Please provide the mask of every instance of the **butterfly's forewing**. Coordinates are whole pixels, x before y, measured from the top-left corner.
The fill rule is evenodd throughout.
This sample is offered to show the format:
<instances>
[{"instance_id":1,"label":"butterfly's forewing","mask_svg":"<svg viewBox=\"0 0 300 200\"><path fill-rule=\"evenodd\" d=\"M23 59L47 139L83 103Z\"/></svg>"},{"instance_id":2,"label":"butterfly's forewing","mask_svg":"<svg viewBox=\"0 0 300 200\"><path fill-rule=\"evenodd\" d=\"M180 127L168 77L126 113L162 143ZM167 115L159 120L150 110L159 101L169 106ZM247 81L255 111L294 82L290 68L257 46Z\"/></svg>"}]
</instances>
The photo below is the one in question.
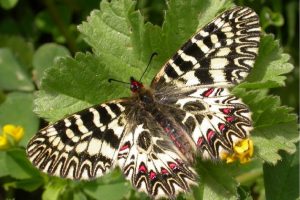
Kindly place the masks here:
<instances>
[{"instance_id":1,"label":"butterfly's forewing","mask_svg":"<svg viewBox=\"0 0 300 200\"><path fill-rule=\"evenodd\" d=\"M249 8L240 7L236 7L223 13L201 29L179 49L176 53L164 66L152 81L151 87L158 90L163 87L169 84L174 85L178 87L202 85L215 87L219 86L224 87L229 87L244 80L253 66L257 55L260 36L260 30L259 19L256 13Z\"/></svg>"},{"instance_id":2,"label":"butterfly's forewing","mask_svg":"<svg viewBox=\"0 0 300 200\"><path fill-rule=\"evenodd\" d=\"M196 185L197 176L196 173L189 165L181 154L166 136L162 128L155 121L151 121L151 116L149 119L146 113L145 113L144 117L138 116L138 118L122 142L118 156L118 164L126 177L138 191L142 191L156 199L161 197L170 198L175 198L178 193L185 192L190 190L191 185Z\"/></svg>"},{"instance_id":3,"label":"butterfly's forewing","mask_svg":"<svg viewBox=\"0 0 300 200\"><path fill-rule=\"evenodd\" d=\"M83 110L57 122L39 131L30 141L27 147L27 154L30 160L37 168L46 173L57 176L73 179L92 179L101 176L109 171L115 165L115 161L117 156L120 143L123 136L126 124L126 120L124 117L125 104L126 99L113 101L99 105Z\"/></svg>"}]
</instances>

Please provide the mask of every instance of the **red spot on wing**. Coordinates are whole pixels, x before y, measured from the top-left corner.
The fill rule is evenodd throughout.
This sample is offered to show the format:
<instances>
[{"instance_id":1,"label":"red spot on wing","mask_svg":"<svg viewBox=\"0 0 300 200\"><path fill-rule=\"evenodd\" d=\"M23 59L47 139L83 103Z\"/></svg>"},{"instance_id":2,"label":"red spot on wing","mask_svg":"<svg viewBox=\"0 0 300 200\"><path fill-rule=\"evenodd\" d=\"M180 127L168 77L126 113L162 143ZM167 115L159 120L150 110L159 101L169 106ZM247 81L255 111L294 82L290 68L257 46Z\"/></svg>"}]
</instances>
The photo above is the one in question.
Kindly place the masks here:
<instances>
[{"instance_id":1,"label":"red spot on wing","mask_svg":"<svg viewBox=\"0 0 300 200\"><path fill-rule=\"evenodd\" d=\"M227 115L231 113L231 109L229 108L223 108L225 109L221 109L221 113L222 112Z\"/></svg>"},{"instance_id":2,"label":"red spot on wing","mask_svg":"<svg viewBox=\"0 0 300 200\"><path fill-rule=\"evenodd\" d=\"M147 168L142 164L140 165L138 170L140 171L138 172L146 173L147 172Z\"/></svg>"},{"instance_id":3,"label":"red spot on wing","mask_svg":"<svg viewBox=\"0 0 300 200\"><path fill-rule=\"evenodd\" d=\"M218 125L219 130L222 132L225 128L225 124L221 123Z\"/></svg>"},{"instance_id":4,"label":"red spot on wing","mask_svg":"<svg viewBox=\"0 0 300 200\"><path fill-rule=\"evenodd\" d=\"M215 133L213 130L209 129L207 133L207 138L209 142L214 135Z\"/></svg>"},{"instance_id":5,"label":"red spot on wing","mask_svg":"<svg viewBox=\"0 0 300 200\"><path fill-rule=\"evenodd\" d=\"M197 141L197 145L199 148L202 144L204 140L204 138L203 137L199 137Z\"/></svg>"},{"instance_id":6,"label":"red spot on wing","mask_svg":"<svg viewBox=\"0 0 300 200\"><path fill-rule=\"evenodd\" d=\"M150 170L149 177L151 180L155 179L157 174L155 172L151 171Z\"/></svg>"},{"instance_id":7,"label":"red spot on wing","mask_svg":"<svg viewBox=\"0 0 300 200\"><path fill-rule=\"evenodd\" d=\"M173 170L177 168L177 164L176 164L172 162L168 163L169 167Z\"/></svg>"},{"instance_id":8,"label":"red spot on wing","mask_svg":"<svg viewBox=\"0 0 300 200\"><path fill-rule=\"evenodd\" d=\"M119 151L122 151L128 149L130 145L126 144L122 146Z\"/></svg>"},{"instance_id":9,"label":"red spot on wing","mask_svg":"<svg viewBox=\"0 0 300 200\"><path fill-rule=\"evenodd\" d=\"M164 168L161 168L161 174L166 175L170 173Z\"/></svg>"},{"instance_id":10,"label":"red spot on wing","mask_svg":"<svg viewBox=\"0 0 300 200\"><path fill-rule=\"evenodd\" d=\"M228 123L229 121L229 123L233 121L234 121L235 117L234 116L230 116L225 118Z\"/></svg>"},{"instance_id":11,"label":"red spot on wing","mask_svg":"<svg viewBox=\"0 0 300 200\"><path fill-rule=\"evenodd\" d=\"M215 88L211 88L202 93L202 96L207 97L211 95L213 93L214 89Z\"/></svg>"}]
</instances>

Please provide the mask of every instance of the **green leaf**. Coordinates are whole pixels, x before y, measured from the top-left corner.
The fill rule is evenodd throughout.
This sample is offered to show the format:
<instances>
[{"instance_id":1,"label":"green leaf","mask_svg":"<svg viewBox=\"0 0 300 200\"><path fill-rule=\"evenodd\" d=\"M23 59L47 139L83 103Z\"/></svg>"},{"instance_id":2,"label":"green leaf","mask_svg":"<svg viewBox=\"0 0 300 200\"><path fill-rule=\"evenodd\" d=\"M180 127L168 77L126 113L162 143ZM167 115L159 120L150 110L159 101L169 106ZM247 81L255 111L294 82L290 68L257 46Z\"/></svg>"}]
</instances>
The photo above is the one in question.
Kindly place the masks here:
<instances>
[{"instance_id":1,"label":"green leaf","mask_svg":"<svg viewBox=\"0 0 300 200\"><path fill-rule=\"evenodd\" d=\"M19 180L11 182L6 182L4 185L5 188L10 187L21 189L30 192L32 192L36 190L44 184L42 177L29 177L31 178Z\"/></svg>"},{"instance_id":2,"label":"green leaf","mask_svg":"<svg viewBox=\"0 0 300 200\"><path fill-rule=\"evenodd\" d=\"M36 17L34 22L36 27L41 31L43 32L52 34L52 35L56 41L60 43L64 43L66 39L65 38L62 34L62 30L64 32L66 28L65 26L69 24L70 24L71 18L71 10L67 7L62 4L54 6L52 2L46 2L47 6L52 8L51 12L48 10L44 10L38 13ZM55 14L52 13L54 12ZM57 15L55 16L52 15Z\"/></svg>"},{"instance_id":3,"label":"green leaf","mask_svg":"<svg viewBox=\"0 0 300 200\"><path fill-rule=\"evenodd\" d=\"M109 59L120 60L120 62L128 63L132 64L134 60L135 61L133 49L131 45L130 37L131 33L130 28L130 24L128 23L128 19L131 14L135 14L133 1L123 0L119 2L113 1L110 3L107 1L101 1L101 11L97 10L94 10L89 17L87 22L83 22L78 28L83 35L88 44L93 47L96 55L101 54L105 59Z\"/></svg>"},{"instance_id":4,"label":"green leaf","mask_svg":"<svg viewBox=\"0 0 300 200\"><path fill-rule=\"evenodd\" d=\"M204 26L215 18L217 13L220 13L234 6L235 6L232 1L221 0L214 0L208 1L202 0L198 2L196 0L195 3L200 4L199 7L201 10L199 15L199 11L197 11L198 23L198 28L200 28ZM189 11L189 9L187 9L187 14ZM185 20L189 20L188 18ZM179 8L178 11L180 11Z\"/></svg>"},{"instance_id":5,"label":"green leaf","mask_svg":"<svg viewBox=\"0 0 300 200\"><path fill-rule=\"evenodd\" d=\"M281 13L277 12L273 12L270 8L266 7L265 7L261 10L260 15L260 20L262 28L265 29L269 26L275 26L280 27L278 26L283 26L284 22L284 19Z\"/></svg>"},{"instance_id":6,"label":"green leaf","mask_svg":"<svg viewBox=\"0 0 300 200\"><path fill-rule=\"evenodd\" d=\"M9 175L9 171L7 167L6 158L6 153L4 152L0 152L0 167L1 165L0 172L0 177L8 176Z\"/></svg>"},{"instance_id":7,"label":"green leaf","mask_svg":"<svg viewBox=\"0 0 300 200\"><path fill-rule=\"evenodd\" d=\"M260 178L262 178L263 173L262 164L261 160L255 159L254 159L250 162L246 164L234 163L229 164L229 167L226 168L227 171L228 169L233 176L234 176L236 181L242 186L247 187L251 187L253 183L254 182L255 182Z\"/></svg>"},{"instance_id":8,"label":"green leaf","mask_svg":"<svg viewBox=\"0 0 300 200\"><path fill-rule=\"evenodd\" d=\"M88 186L84 187L84 192L90 196L96 199L100 199L117 200L121 199L130 191L130 187L128 182L119 182L115 183L111 183L103 185L98 185L94 184L94 185L89 184Z\"/></svg>"},{"instance_id":9,"label":"green leaf","mask_svg":"<svg viewBox=\"0 0 300 200\"><path fill-rule=\"evenodd\" d=\"M13 54L16 59L20 64L26 71L29 77L29 71L31 70L32 64L32 60L34 49L33 44L29 42L24 40L25 39L19 36L5 35L0 35L0 47L7 48L9 48ZM6 25L9 26L14 26L12 25Z\"/></svg>"},{"instance_id":10,"label":"green leaf","mask_svg":"<svg viewBox=\"0 0 300 200\"><path fill-rule=\"evenodd\" d=\"M69 57L61 58L56 62L55 66L46 70L44 79L42 81L41 88L48 91L61 93L71 97L76 98L83 101L95 104L102 100L106 98L110 98L113 96L109 95L104 97L102 92L112 93L117 89L111 86L109 88L108 77L110 77L110 70L103 66L99 58L91 55L92 54L86 54L78 53L74 59ZM123 93L124 88L118 92Z\"/></svg>"},{"instance_id":11,"label":"green leaf","mask_svg":"<svg viewBox=\"0 0 300 200\"><path fill-rule=\"evenodd\" d=\"M296 147L294 143L299 140L297 129L296 115L291 113L291 108L280 106L280 98L272 96L267 96L266 92L262 90L255 90L247 92L244 90L240 90L236 89L235 92L238 96L242 97L244 102L248 105L253 113L252 117L254 121L254 129L252 133L252 137L254 141L256 153L257 157L267 162L275 164L281 158L277 151L284 150L290 153L294 153L296 151Z\"/></svg>"},{"instance_id":12,"label":"green leaf","mask_svg":"<svg viewBox=\"0 0 300 200\"><path fill-rule=\"evenodd\" d=\"M254 119L255 126L256 128L275 125L280 123L291 122L296 120L296 115L291 113L292 109L288 107L284 106L281 106L281 103L279 97L275 96L268 95L268 97L266 92L262 90L252 90L247 92L244 90L242 90L238 93L240 97L241 96L246 103L250 107L252 111L255 111L252 116L253 121Z\"/></svg>"},{"instance_id":13,"label":"green leaf","mask_svg":"<svg viewBox=\"0 0 300 200\"><path fill-rule=\"evenodd\" d=\"M25 93L15 92L14 93L10 93L6 96L6 100L0 106L0 126L1 130L4 125L9 124L18 125L23 127L24 129L24 138L21 140L20 145L26 146L30 138L37 132L39 125L39 121L35 114L34 114L32 110L33 106L33 95L29 93Z\"/></svg>"},{"instance_id":14,"label":"green leaf","mask_svg":"<svg viewBox=\"0 0 300 200\"><path fill-rule=\"evenodd\" d=\"M195 199L206 199L210 200L219 199L236 199L237 195L237 183L234 179L232 174L229 169L231 167L228 165L219 163L217 166L215 163L209 162L198 162L197 169L199 173L200 178L199 183L199 187L194 191Z\"/></svg>"},{"instance_id":15,"label":"green leaf","mask_svg":"<svg viewBox=\"0 0 300 200\"><path fill-rule=\"evenodd\" d=\"M73 200L87 200L87 197L83 192L79 191L75 191L73 195Z\"/></svg>"},{"instance_id":16,"label":"green leaf","mask_svg":"<svg viewBox=\"0 0 300 200\"><path fill-rule=\"evenodd\" d=\"M255 65L251 72L247 78L247 82L242 83L236 87L239 88L245 88L254 89L271 88L284 86L284 82L287 77L283 75L289 72L293 69L293 65L288 62L290 57L288 54L284 54L280 46L278 41L274 41L274 37L271 35L264 35L261 39L258 56L256 60Z\"/></svg>"},{"instance_id":17,"label":"green leaf","mask_svg":"<svg viewBox=\"0 0 300 200\"><path fill-rule=\"evenodd\" d=\"M1 89L0 91L0 105L4 102L6 97L3 91Z\"/></svg>"},{"instance_id":18,"label":"green leaf","mask_svg":"<svg viewBox=\"0 0 300 200\"><path fill-rule=\"evenodd\" d=\"M264 176L265 184L266 198L274 200L289 199L296 199L300 197L299 192L299 144L297 152L293 155L289 155L286 153L281 152L283 159L274 166L269 164L264 164Z\"/></svg>"},{"instance_id":19,"label":"green leaf","mask_svg":"<svg viewBox=\"0 0 300 200\"><path fill-rule=\"evenodd\" d=\"M1 176L6 176L8 175L16 179L20 179L24 180L29 179L39 179L41 182L41 178L39 173L31 164L28 160L25 153L24 149L15 148L0 152L1 156L1 159L0 159L2 163L0 173Z\"/></svg>"},{"instance_id":20,"label":"green leaf","mask_svg":"<svg viewBox=\"0 0 300 200\"><path fill-rule=\"evenodd\" d=\"M66 95L55 93L51 93L49 92L47 93L43 90L41 90L35 93L35 97L34 104L35 104L34 111L36 114L44 118L48 121L53 122L75 112L83 109L93 105L88 103Z\"/></svg>"},{"instance_id":21,"label":"green leaf","mask_svg":"<svg viewBox=\"0 0 300 200\"><path fill-rule=\"evenodd\" d=\"M257 128L253 130L252 136L255 146L255 155L260 159L267 162L275 164L277 161L281 160L281 156L278 153L279 150L283 150L289 153L293 153L296 151L296 147L294 143L299 140L297 132L297 126L294 120L294 122L285 123L273 125L268 127Z\"/></svg>"},{"instance_id":22,"label":"green leaf","mask_svg":"<svg viewBox=\"0 0 300 200\"><path fill-rule=\"evenodd\" d=\"M18 2L18 0L0 0L0 6L4 9L8 10L14 8L12 7L16 7L15 6Z\"/></svg>"},{"instance_id":23,"label":"green leaf","mask_svg":"<svg viewBox=\"0 0 300 200\"><path fill-rule=\"evenodd\" d=\"M42 195L42 200L55 200L59 199L60 196L66 188L67 184L67 181L56 178L52 178L45 186L45 189Z\"/></svg>"},{"instance_id":24,"label":"green leaf","mask_svg":"<svg viewBox=\"0 0 300 200\"><path fill-rule=\"evenodd\" d=\"M66 57L60 59L56 62L55 66L45 71L45 75L41 83L41 88L45 90L52 95L56 96L56 94L63 95L63 99L66 101L64 105L69 105L74 107L70 104L75 103L74 99L81 102L80 104L84 105L96 104L105 100L113 98L117 96L121 97L124 96L128 96L130 90L124 90L124 85L115 84L119 86L111 85L114 83L108 83L108 77L116 77L115 74L121 74L117 72L111 72L109 69L102 65L101 60L97 57L87 54L78 53L75 58L76 59ZM38 96L37 102L41 103L36 110L42 111L44 107L49 107L47 99L43 98L45 93L39 93ZM62 106L61 106L59 101L54 101L59 104L53 107L58 107L57 111L52 109L53 112L61 113ZM44 117L50 117L47 112L39 112L39 115ZM136 74L135 70L131 70L132 74ZM54 118L53 120L57 120L60 118ZM70 111L74 113L74 110ZM115 92L117 92L118 96Z\"/></svg>"},{"instance_id":25,"label":"green leaf","mask_svg":"<svg viewBox=\"0 0 300 200\"><path fill-rule=\"evenodd\" d=\"M30 91L34 90L34 87L29 76L26 73L23 66L17 61L13 54L9 49L5 48L0 48L0 78L1 76L0 83L0 87L4 90L15 90L26 91Z\"/></svg>"},{"instance_id":26,"label":"green leaf","mask_svg":"<svg viewBox=\"0 0 300 200\"><path fill-rule=\"evenodd\" d=\"M38 86L40 85L40 80L45 70L46 69L52 66L53 66L55 59L57 59L59 57L66 56L70 56L70 52L64 46L58 45L54 43L49 43L41 46L37 49L33 57L34 76Z\"/></svg>"},{"instance_id":27,"label":"green leaf","mask_svg":"<svg viewBox=\"0 0 300 200\"><path fill-rule=\"evenodd\" d=\"M125 181L120 171L121 170L115 170L110 173L105 175L99 179L97 179L93 181L85 182L81 182L81 183L83 187L79 187L81 188L83 193L84 193L88 196L97 199L107 199L109 200L120 199L129 193L131 187L129 183L130 182Z\"/></svg>"}]
</instances>

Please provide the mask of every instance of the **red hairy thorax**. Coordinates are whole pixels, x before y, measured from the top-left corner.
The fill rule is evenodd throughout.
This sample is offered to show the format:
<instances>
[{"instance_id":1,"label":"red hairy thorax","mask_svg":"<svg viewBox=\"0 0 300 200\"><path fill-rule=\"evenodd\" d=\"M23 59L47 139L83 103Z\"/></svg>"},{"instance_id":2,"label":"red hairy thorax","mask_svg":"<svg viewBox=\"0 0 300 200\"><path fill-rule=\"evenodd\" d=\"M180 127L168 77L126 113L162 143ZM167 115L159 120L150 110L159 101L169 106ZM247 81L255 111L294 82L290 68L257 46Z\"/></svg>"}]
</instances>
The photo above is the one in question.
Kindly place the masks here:
<instances>
[{"instance_id":1,"label":"red hairy thorax","mask_svg":"<svg viewBox=\"0 0 300 200\"><path fill-rule=\"evenodd\" d=\"M130 89L133 93L137 93L144 87L142 83L136 80L132 77L130 79Z\"/></svg>"}]
</instances>

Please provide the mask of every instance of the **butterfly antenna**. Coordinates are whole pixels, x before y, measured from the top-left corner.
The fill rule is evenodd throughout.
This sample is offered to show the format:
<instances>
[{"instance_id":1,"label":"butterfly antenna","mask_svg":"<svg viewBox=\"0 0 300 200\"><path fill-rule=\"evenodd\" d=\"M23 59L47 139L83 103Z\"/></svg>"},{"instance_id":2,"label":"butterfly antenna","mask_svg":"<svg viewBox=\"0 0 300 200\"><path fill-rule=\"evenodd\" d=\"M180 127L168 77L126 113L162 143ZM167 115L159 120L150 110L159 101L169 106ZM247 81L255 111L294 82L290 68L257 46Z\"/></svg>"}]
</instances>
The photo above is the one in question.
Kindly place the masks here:
<instances>
[{"instance_id":1,"label":"butterfly antenna","mask_svg":"<svg viewBox=\"0 0 300 200\"><path fill-rule=\"evenodd\" d=\"M143 77L147 71L152 61L153 57L159 55L155 52L153 53L152 54L150 58L147 66L139 80L140 83Z\"/></svg>"},{"instance_id":2,"label":"butterfly antenna","mask_svg":"<svg viewBox=\"0 0 300 200\"><path fill-rule=\"evenodd\" d=\"M128 82L126 82L114 79L110 78L109 77L108 82L110 82L111 84L112 81L124 84L131 84Z\"/></svg>"}]
</instances>

